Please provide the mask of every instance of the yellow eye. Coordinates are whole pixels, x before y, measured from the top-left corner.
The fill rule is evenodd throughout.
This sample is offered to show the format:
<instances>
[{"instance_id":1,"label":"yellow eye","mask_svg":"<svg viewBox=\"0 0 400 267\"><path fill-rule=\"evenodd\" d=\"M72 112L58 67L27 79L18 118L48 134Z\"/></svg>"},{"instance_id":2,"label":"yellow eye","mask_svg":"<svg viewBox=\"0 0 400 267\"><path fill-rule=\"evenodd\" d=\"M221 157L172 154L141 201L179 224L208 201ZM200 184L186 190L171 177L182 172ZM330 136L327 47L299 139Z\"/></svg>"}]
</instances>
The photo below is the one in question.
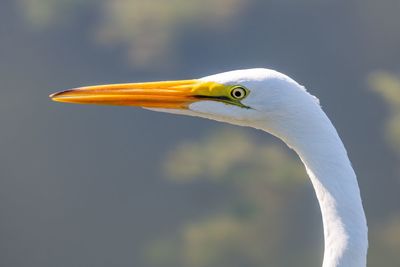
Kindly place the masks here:
<instances>
[{"instance_id":1,"label":"yellow eye","mask_svg":"<svg viewBox=\"0 0 400 267\"><path fill-rule=\"evenodd\" d=\"M242 88L244 87L236 86L238 87L234 87L231 91L231 96L235 99L239 99L239 100L244 98L245 97L247 93L246 89Z\"/></svg>"}]
</instances>

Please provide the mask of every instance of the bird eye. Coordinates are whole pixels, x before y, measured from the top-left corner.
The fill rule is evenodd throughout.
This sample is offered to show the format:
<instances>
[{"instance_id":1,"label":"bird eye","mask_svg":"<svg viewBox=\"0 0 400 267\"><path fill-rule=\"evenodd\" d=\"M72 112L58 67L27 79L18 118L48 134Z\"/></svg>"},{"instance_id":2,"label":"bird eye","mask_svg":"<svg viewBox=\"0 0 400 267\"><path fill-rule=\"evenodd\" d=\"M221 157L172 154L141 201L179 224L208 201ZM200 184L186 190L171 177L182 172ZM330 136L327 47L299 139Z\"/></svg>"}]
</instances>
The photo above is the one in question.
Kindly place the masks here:
<instances>
[{"instance_id":1,"label":"bird eye","mask_svg":"<svg viewBox=\"0 0 400 267\"><path fill-rule=\"evenodd\" d=\"M247 92L246 91L243 87L234 87L231 92L231 96L236 99L243 99L246 95Z\"/></svg>"}]
</instances>

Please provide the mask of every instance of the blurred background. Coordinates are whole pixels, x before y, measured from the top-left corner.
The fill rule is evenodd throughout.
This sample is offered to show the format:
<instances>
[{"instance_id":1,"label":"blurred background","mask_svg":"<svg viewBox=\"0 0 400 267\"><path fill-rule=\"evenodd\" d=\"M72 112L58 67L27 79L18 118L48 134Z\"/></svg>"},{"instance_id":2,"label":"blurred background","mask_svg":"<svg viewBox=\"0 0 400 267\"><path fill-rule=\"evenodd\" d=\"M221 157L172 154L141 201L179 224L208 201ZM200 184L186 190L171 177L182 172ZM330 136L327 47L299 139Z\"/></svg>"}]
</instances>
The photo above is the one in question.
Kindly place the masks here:
<instances>
[{"instance_id":1,"label":"blurred background","mask_svg":"<svg viewBox=\"0 0 400 267\"><path fill-rule=\"evenodd\" d=\"M106 83L195 78L229 70L253 67L273 68L287 74L304 85L321 100L322 106L337 128L347 148L358 177L369 225L369 266L400 266L400 1L258 0L169 0L1 0L0 9L0 266L66 266L210 267L321 266L323 243L321 217L315 196L299 158L280 141L259 131L231 126L201 119L175 116L131 108L68 105L51 102L47 94L76 86Z\"/></svg>"}]
</instances>

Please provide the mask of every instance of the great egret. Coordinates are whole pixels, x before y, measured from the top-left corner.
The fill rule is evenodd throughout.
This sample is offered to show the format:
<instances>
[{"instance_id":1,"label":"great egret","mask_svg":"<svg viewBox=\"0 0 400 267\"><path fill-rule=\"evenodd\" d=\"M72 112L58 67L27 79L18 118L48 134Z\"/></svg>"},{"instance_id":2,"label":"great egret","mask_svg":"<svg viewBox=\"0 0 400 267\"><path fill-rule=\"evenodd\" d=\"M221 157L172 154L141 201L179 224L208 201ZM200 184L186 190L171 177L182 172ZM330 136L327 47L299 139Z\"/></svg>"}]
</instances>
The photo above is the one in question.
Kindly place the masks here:
<instances>
[{"instance_id":1,"label":"great egret","mask_svg":"<svg viewBox=\"0 0 400 267\"><path fill-rule=\"evenodd\" d=\"M201 117L228 123L260 129L270 133L281 139L298 154L305 166L314 188L321 209L324 232L324 250L323 267L365 267L368 242L366 221L356 177L343 144L334 127L319 105L318 99L307 92L305 88L287 76L273 70L258 68L232 71L209 76L200 79L190 80L103 85L83 87L56 93L50 96L55 101L72 103L138 106L157 111Z\"/></svg>"}]
</instances>

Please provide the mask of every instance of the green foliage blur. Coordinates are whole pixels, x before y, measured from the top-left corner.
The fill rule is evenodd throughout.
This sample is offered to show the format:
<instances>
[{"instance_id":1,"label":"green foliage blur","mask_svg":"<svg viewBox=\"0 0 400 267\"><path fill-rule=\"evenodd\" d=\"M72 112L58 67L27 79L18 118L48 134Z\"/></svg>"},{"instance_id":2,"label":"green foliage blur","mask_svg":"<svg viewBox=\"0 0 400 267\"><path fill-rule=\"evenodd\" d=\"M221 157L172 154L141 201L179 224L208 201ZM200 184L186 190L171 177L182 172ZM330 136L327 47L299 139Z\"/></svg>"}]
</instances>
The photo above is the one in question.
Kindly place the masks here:
<instances>
[{"instance_id":1,"label":"green foliage blur","mask_svg":"<svg viewBox=\"0 0 400 267\"><path fill-rule=\"evenodd\" d=\"M275 144L260 144L244 132L227 130L223 129L209 135L205 139L198 142L186 142L181 144L166 157L165 170L171 180L181 183L192 182L202 178L215 185L223 186L232 192L228 201L199 218L184 225L179 229L177 234L164 240L157 240L148 252L148 256L152 263L158 266L165 266L169 261L171 266L207 267L216 266L232 266L237 267L251 264L251 266L268 266L289 263L282 252L291 242L292 233L298 226L296 221L291 221L291 215L302 191L307 178L304 168L294 155L283 147ZM313 248L305 245L299 248L296 253L290 260L302 266L306 266L312 263L312 257L306 257Z\"/></svg>"},{"instance_id":2,"label":"green foliage blur","mask_svg":"<svg viewBox=\"0 0 400 267\"><path fill-rule=\"evenodd\" d=\"M382 72L377 72L370 75L369 82L373 90L379 94L387 104L389 110L389 114L384 131L389 145L393 146L393 149L397 151L400 156L400 78L393 74Z\"/></svg>"},{"instance_id":3,"label":"green foliage blur","mask_svg":"<svg viewBox=\"0 0 400 267\"><path fill-rule=\"evenodd\" d=\"M154 68L153 62L157 60L159 68L166 68L175 65L174 61L180 56L176 49L180 36L179 32L188 24L199 25L210 28L225 28L234 27L236 18L247 4L237 0L222 0L218 1L208 0L196 1L174 0L165 1L161 0L144 1L140 0L116 0L84 1L78 0L68 1L38 0L20 0L27 19L32 26L39 29L53 27L66 23L66 19L71 19L85 6L90 8L95 4L98 9L100 22L93 28L95 35L95 41L101 44L120 45L125 48L129 60L134 62L142 68Z\"/></svg>"},{"instance_id":4,"label":"green foliage blur","mask_svg":"<svg viewBox=\"0 0 400 267\"><path fill-rule=\"evenodd\" d=\"M47 94L75 86L118 82L194 78L228 70L252 67L268 67L287 73L319 98L322 106L332 120L344 142L358 177L369 226L369 266L399 267L400 263L400 77L399 49L400 45L400 1L386 0L378 1L250 0L4 0L0 2L0 216L0 266L66 266L210 267L321 266L323 251L322 226L318 204L302 164L296 155L281 142L261 132L232 126L221 127L219 123L125 108L68 106L48 101Z\"/></svg>"},{"instance_id":5,"label":"green foliage blur","mask_svg":"<svg viewBox=\"0 0 400 267\"><path fill-rule=\"evenodd\" d=\"M371 87L374 91L380 95L385 102L388 108L388 114L383 132L383 133L386 138L387 144L398 154L398 158L400 161L400 76L389 73L380 71L382 72L375 72L370 75L368 80ZM373 233L372 240L381 246L379 252L376 251L372 252L383 263L387 258L397 263L400 263L400 257L397 250L400 246L400 218L398 214L387 220L387 222L380 229ZM400 169L397 164L398 178L400 175Z\"/></svg>"}]
</instances>

